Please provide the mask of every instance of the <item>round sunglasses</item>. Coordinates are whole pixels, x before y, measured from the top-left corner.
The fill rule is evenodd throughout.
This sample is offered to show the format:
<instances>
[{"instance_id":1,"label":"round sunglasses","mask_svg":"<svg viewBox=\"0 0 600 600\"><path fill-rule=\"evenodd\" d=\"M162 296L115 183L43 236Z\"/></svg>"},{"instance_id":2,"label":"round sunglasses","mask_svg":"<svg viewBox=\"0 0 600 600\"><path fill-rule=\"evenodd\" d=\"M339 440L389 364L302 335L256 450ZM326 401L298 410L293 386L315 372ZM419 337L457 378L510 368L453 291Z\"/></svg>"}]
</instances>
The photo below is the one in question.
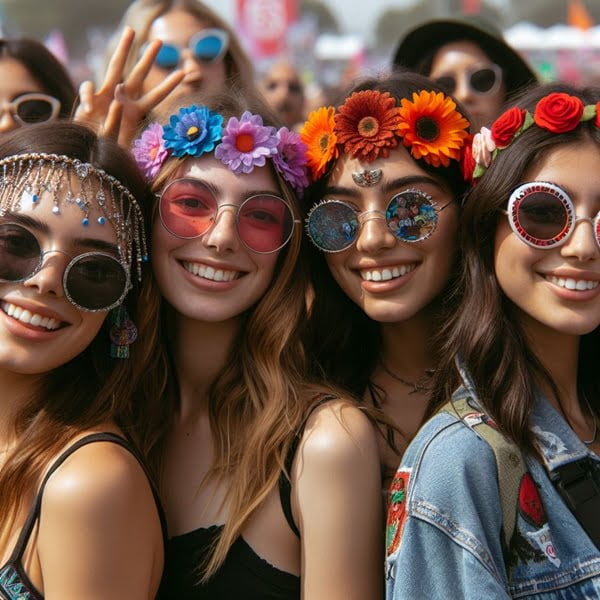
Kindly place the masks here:
<instances>
[{"instance_id":1,"label":"round sunglasses","mask_svg":"<svg viewBox=\"0 0 600 600\"><path fill-rule=\"evenodd\" d=\"M72 258L65 269L63 277L63 289L68 300L80 310L88 312L107 311L121 304L131 286L129 274L120 261L110 255L97 252L86 252ZM31 231L20 225L13 223L0 224L0 282L22 282L32 277L42 269L45 255L56 252L65 253L57 250L42 251L40 243Z\"/></svg>"},{"instance_id":2,"label":"round sunglasses","mask_svg":"<svg viewBox=\"0 0 600 600\"><path fill-rule=\"evenodd\" d=\"M306 222L306 230L311 240L320 250L333 253L345 250L356 242L362 223L373 218L383 216L389 228L396 238L402 241L412 243L422 241L430 237L436 229L438 221L438 213L452 202L439 207L429 194L417 189L408 189L392 197L384 212L375 210L361 212L347 202L334 199L328 199L314 206L309 213Z\"/></svg>"},{"instance_id":3,"label":"round sunglasses","mask_svg":"<svg viewBox=\"0 0 600 600\"><path fill-rule=\"evenodd\" d=\"M499 89L502 82L502 70L496 63L489 66L466 70L461 76L465 78L470 90L477 95L488 95L496 93ZM450 94L455 94L458 85L457 76L448 74L433 79L436 83Z\"/></svg>"},{"instance_id":4,"label":"round sunglasses","mask_svg":"<svg viewBox=\"0 0 600 600\"><path fill-rule=\"evenodd\" d=\"M188 47L192 52L195 59L205 63L212 63L221 59L227 51L229 42L229 37L226 31L216 28L204 29L192 36L189 42ZM171 70L176 68L181 62L182 46L164 41L155 59L155 64L161 68Z\"/></svg>"},{"instance_id":5,"label":"round sunglasses","mask_svg":"<svg viewBox=\"0 0 600 600\"><path fill-rule=\"evenodd\" d=\"M46 94L40 93L26 93L15 98L10 102L5 104L5 110L9 110L13 118L20 126L24 126L56 119L60 113L61 104L58 99Z\"/></svg>"},{"instance_id":6,"label":"round sunglasses","mask_svg":"<svg viewBox=\"0 0 600 600\"><path fill-rule=\"evenodd\" d=\"M228 206L236 210L236 229L238 237L247 248L255 253L264 254L275 252L285 246L293 234L294 224L301 222L294 219L293 211L286 201L278 196L270 194L256 194L245 199L239 206L231 204L219 204L216 197L208 187L198 180L183 178L172 181L165 187L160 196L159 207L160 218L163 225L172 235L185 239L197 238L209 231L215 223L219 209Z\"/></svg>"},{"instance_id":7,"label":"round sunglasses","mask_svg":"<svg viewBox=\"0 0 600 600\"><path fill-rule=\"evenodd\" d=\"M600 212L593 218L576 216L574 204L568 194L560 187L550 182L526 182L518 187L511 194L506 211L512 231L525 243L535 248L542 249L550 249L564 244L573 232L578 221L588 221L592 224L596 241L600 247Z\"/></svg>"}]
</instances>

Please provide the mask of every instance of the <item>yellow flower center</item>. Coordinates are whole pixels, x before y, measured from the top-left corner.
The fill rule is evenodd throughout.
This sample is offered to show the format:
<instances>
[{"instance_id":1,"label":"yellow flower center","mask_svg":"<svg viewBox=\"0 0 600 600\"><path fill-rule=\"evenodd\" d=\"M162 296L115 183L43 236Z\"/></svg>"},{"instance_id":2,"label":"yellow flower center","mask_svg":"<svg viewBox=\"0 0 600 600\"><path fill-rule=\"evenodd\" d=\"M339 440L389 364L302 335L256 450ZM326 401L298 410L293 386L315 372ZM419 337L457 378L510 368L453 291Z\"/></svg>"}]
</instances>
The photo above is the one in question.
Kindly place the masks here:
<instances>
[{"instance_id":1,"label":"yellow flower center","mask_svg":"<svg viewBox=\"0 0 600 600\"><path fill-rule=\"evenodd\" d=\"M189 141L193 141L194 140L199 136L200 132L198 127L196 126L190 126L186 132L186 135Z\"/></svg>"},{"instance_id":2,"label":"yellow flower center","mask_svg":"<svg viewBox=\"0 0 600 600\"><path fill-rule=\"evenodd\" d=\"M324 152L327 150L329 142L329 134L325 133L319 139L319 146L321 151Z\"/></svg>"},{"instance_id":3,"label":"yellow flower center","mask_svg":"<svg viewBox=\"0 0 600 600\"><path fill-rule=\"evenodd\" d=\"M155 146L151 148L149 152L149 156L151 161L154 161L157 155L159 148L158 146Z\"/></svg>"},{"instance_id":4,"label":"yellow flower center","mask_svg":"<svg viewBox=\"0 0 600 600\"><path fill-rule=\"evenodd\" d=\"M236 137L235 146L238 151L245 153L250 152L254 147L254 139L252 135L247 133L241 133Z\"/></svg>"},{"instance_id":5,"label":"yellow flower center","mask_svg":"<svg viewBox=\"0 0 600 600\"><path fill-rule=\"evenodd\" d=\"M440 133L440 129L437 122L432 117L420 117L415 124L415 130L418 137L427 142L431 142L437 139Z\"/></svg>"},{"instance_id":6,"label":"yellow flower center","mask_svg":"<svg viewBox=\"0 0 600 600\"><path fill-rule=\"evenodd\" d=\"M361 119L358 124L358 131L361 136L366 137L373 137L378 133L379 129L379 123L374 117L370 116L366 116Z\"/></svg>"}]
</instances>

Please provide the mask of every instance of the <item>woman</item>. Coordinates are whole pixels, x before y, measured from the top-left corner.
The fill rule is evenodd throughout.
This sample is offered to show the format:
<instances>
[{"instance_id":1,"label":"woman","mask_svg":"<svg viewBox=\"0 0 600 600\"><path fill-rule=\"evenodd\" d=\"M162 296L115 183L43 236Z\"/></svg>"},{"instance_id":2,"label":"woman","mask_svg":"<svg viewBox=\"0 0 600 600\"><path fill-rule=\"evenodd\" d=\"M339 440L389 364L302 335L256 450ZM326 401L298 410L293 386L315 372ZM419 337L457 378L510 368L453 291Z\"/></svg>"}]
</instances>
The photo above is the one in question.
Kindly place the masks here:
<instances>
[{"instance_id":1,"label":"woman","mask_svg":"<svg viewBox=\"0 0 600 600\"><path fill-rule=\"evenodd\" d=\"M148 190L128 153L84 128L66 122L32 126L5 136L0 143L0 384L3 400L0 425L0 598L55 599L73 598L150 599L156 595L163 564L163 536L154 493L130 439L139 439L143 414L151 419L152 405L134 402L131 384L150 349L133 345L141 264L146 253L142 210ZM122 360L131 348L132 359Z\"/></svg>"},{"instance_id":2,"label":"woman","mask_svg":"<svg viewBox=\"0 0 600 600\"><path fill-rule=\"evenodd\" d=\"M462 308L448 324L449 338L429 414L449 403L421 429L404 456L392 490L396 495L389 512L388 598L436 597L537 598L591 598L600 594L600 537L596 518L599 499L600 444L597 436L599 383L597 369L600 316L600 198L597 191L600 180L599 90L551 84L529 92L495 121L490 132L474 142L478 181L467 199L461 223L464 254L460 303ZM413 557L415 549L437 560L416 567ZM461 357L455 368L452 358Z\"/></svg>"},{"instance_id":3,"label":"woman","mask_svg":"<svg viewBox=\"0 0 600 600\"><path fill-rule=\"evenodd\" d=\"M144 84L144 91L154 88L177 67L186 74L175 92L170 97L169 102L193 93L216 93L234 84L244 87L254 86L253 67L242 47L234 30L208 6L198 0L136 0L128 8L121 21L118 32L131 28L135 31L135 40L129 60L125 67L125 78L129 75L137 59L145 45L155 40L162 41L162 47ZM112 56L116 42L109 47L108 56Z\"/></svg>"},{"instance_id":4,"label":"woman","mask_svg":"<svg viewBox=\"0 0 600 600\"><path fill-rule=\"evenodd\" d=\"M426 21L408 32L399 43L393 58L393 68L403 67L428 76L456 98L468 110L474 131L490 123L499 115L505 101L526 87L537 83L537 76L522 56L504 40L501 32L492 24L476 16Z\"/></svg>"},{"instance_id":5,"label":"woman","mask_svg":"<svg viewBox=\"0 0 600 600\"><path fill-rule=\"evenodd\" d=\"M350 92L340 108L324 107L312 113L301 134L307 146L314 184L307 197L307 231L316 249L312 251L312 276L314 295L310 318L309 354L328 379L348 389L368 405L381 409L396 432L388 428L380 448L385 480L395 472L401 453L422 420L431 388L431 378L439 360L434 335L454 307L447 294L457 260L456 239L461 197L466 188L458 159L468 134L468 123L451 98L423 76L405 73L387 79L366 81Z\"/></svg>"},{"instance_id":6,"label":"woman","mask_svg":"<svg viewBox=\"0 0 600 600\"><path fill-rule=\"evenodd\" d=\"M304 351L299 340L305 318L306 268L301 256L302 230L296 193L306 187L305 150L296 133L275 126L264 105L247 92L239 99L233 94L182 108L148 127L134 146L138 162L150 177L158 199L152 231L152 266L159 291L149 288L144 296L147 327L139 333L158 342L155 358L142 382L142 393L165 403L164 430L155 447L170 535L161 592L168 598L377 598L382 596L379 483L376 438L367 416L327 387L307 382Z\"/></svg>"},{"instance_id":7,"label":"woman","mask_svg":"<svg viewBox=\"0 0 600 600\"><path fill-rule=\"evenodd\" d=\"M0 134L21 127L58 118L67 119L71 114L75 98L75 89L69 75L63 66L44 45L35 40L24 38L0 39L0 104Z\"/></svg>"}]
</instances>

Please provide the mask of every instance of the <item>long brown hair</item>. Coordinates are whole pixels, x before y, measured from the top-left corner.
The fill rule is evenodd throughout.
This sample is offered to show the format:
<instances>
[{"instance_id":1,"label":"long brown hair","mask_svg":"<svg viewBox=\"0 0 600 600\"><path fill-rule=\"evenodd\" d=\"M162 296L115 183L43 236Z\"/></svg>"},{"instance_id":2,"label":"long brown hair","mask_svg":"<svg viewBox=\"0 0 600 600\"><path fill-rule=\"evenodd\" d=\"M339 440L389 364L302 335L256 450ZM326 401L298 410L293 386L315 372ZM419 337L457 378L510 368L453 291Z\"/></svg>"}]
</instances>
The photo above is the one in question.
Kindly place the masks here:
<instances>
[{"instance_id":1,"label":"long brown hair","mask_svg":"<svg viewBox=\"0 0 600 600\"><path fill-rule=\"evenodd\" d=\"M142 404L134 394L133 382L142 375L140 371L152 349L139 341L131 345L131 356L129 360L111 359L108 318L97 336L84 351L67 363L46 374L40 375L36 391L27 401L16 417L15 424L18 442L0 471L0 547L5 542L24 500L35 490L50 460L70 441L78 434L105 422L113 422L135 441L141 438L145 419L154 420L152 407L147 403ZM89 163L115 177L130 190L144 210L148 203L149 190L128 153L109 140L98 138L91 130L76 124L56 122L23 128L5 135L0 142L0 158L17 154L37 152L60 154ZM125 305L134 322L137 318L139 287L136 277L132 277L133 288L126 297Z\"/></svg>"},{"instance_id":2,"label":"long brown hair","mask_svg":"<svg viewBox=\"0 0 600 600\"><path fill-rule=\"evenodd\" d=\"M301 228L297 225L290 241L280 253L271 285L262 298L244 314L225 367L209 388L208 406L211 429L215 439L215 461L207 480L227 481L227 504L230 516L208 561L202 567L203 579L209 578L219 567L249 518L274 487L281 472L285 470L285 456L317 393L332 390L306 381L306 359L301 340L302 327L306 319L307 266L303 256L304 241ZM167 412L162 428L152 441L151 455L153 464L160 470L162 446L179 401L176 370L172 362L167 332L176 317L172 308L160 296L155 282L149 277L142 292L143 315L139 334L158 344L147 374L140 383L145 397L163 400ZM247 92L243 95L230 94L206 99L205 104L225 117L239 116L246 110L262 116L266 125L279 125L263 101ZM152 185L156 192L172 177L181 163L172 157L165 164ZM299 201L289 186L274 170L283 197L292 207L296 219L300 218Z\"/></svg>"},{"instance_id":3,"label":"long brown hair","mask_svg":"<svg viewBox=\"0 0 600 600\"><path fill-rule=\"evenodd\" d=\"M143 46L148 40L149 31L155 20L171 10L177 9L188 13L198 20L206 23L208 27L218 28L226 31L229 37L229 45L223 60L225 65L228 83L242 88L254 86L254 70L251 62L243 48L236 33L229 24L208 6L199 0L135 0L128 8L123 17L114 36L108 46L105 61L105 69L125 26L133 28L136 34L125 70L125 74L130 73L138 57Z\"/></svg>"},{"instance_id":4,"label":"long brown hair","mask_svg":"<svg viewBox=\"0 0 600 600\"><path fill-rule=\"evenodd\" d=\"M483 408L492 416L502 432L526 451L536 453L529 421L534 401L534 377L546 381L560 404L560 395L557 387L528 345L524 332L515 315L515 308L500 288L494 272L494 240L499 217L514 187L522 182L525 172L556 147L571 144L575 153L577 144L590 139L600 147L600 131L593 120L581 123L573 131L557 134L533 125L515 139L510 146L498 154L487 171L468 195L461 220L461 241L463 248L463 268L455 293L456 301L461 307L445 325L440 367L434 392L426 419L446 402L461 382L455 366L455 357L460 356L474 382ZM597 359L600 348L600 328L581 337L578 379L578 385L598 415L600 405L600 383L597 376ZM580 98L585 105L595 105L600 99L600 89L578 89L562 84L548 84L531 90L513 104L531 112L541 98L553 92L563 92Z\"/></svg>"}]
</instances>

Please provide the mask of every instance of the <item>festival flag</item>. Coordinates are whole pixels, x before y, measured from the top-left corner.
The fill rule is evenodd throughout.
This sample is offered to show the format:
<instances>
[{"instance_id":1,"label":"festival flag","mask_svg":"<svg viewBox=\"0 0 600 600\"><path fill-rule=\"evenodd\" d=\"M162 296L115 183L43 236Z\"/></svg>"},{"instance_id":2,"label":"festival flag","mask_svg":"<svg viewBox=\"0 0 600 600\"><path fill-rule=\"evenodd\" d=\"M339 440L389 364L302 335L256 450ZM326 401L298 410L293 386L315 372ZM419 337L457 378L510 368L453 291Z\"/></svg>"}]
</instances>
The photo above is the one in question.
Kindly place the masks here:
<instances>
[{"instance_id":1,"label":"festival flag","mask_svg":"<svg viewBox=\"0 0 600 600\"><path fill-rule=\"evenodd\" d=\"M584 30L590 29L594 24L593 20L591 16L582 1L583 0L569 0L567 7L567 25Z\"/></svg>"}]
</instances>

